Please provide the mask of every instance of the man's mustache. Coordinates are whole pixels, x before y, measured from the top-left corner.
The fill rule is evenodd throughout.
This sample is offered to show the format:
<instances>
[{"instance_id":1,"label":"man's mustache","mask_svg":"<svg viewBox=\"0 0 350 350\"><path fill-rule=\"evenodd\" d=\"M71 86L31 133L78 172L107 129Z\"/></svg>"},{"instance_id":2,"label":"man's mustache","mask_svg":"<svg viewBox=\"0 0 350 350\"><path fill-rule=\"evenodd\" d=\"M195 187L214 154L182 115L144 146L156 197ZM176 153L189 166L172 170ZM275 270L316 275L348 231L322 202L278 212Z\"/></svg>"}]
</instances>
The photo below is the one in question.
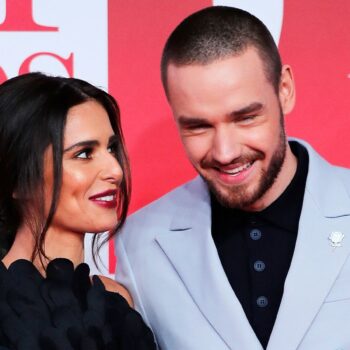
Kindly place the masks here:
<instances>
[{"instance_id":1,"label":"man's mustache","mask_svg":"<svg viewBox=\"0 0 350 350\"><path fill-rule=\"evenodd\" d=\"M265 154L263 152L259 151L253 151L248 154L245 154L238 157L227 163L222 163L214 159L204 159L201 163L201 167L204 168L219 168L224 166L226 167L231 165L235 165L239 164L240 165L248 163L252 163L257 160L262 160L265 158Z\"/></svg>"}]
</instances>

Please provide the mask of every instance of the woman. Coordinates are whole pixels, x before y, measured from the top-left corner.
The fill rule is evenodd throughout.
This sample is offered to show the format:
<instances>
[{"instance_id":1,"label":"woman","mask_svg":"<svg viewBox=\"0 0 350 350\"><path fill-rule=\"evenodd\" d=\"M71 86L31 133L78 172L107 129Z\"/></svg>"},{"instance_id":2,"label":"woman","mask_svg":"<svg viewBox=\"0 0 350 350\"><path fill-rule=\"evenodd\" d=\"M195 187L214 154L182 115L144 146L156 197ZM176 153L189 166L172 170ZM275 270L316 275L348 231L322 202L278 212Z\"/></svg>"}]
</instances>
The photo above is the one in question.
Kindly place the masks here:
<instances>
[{"instance_id":1,"label":"woman","mask_svg":"<svg viewBox=\"0 0 350 350\"><path fill-rule=\"evenodd\" d=\"M110 279L95 276L90 280L88 265L83 264L85 232L95 232L94 247L95 257L99 250L98 233L108 231L110 239L125 221L129 199L129 171L120 124L118 107L114 99L103 91L81 80L71 78L51 77L38 73L30 73L5 81L0 88L0 234L11 244L0 265L0 348L9 349L154 349L153 335L136 311L129 307L130 297L125 289Z\"/></svg>"}]
</instances>

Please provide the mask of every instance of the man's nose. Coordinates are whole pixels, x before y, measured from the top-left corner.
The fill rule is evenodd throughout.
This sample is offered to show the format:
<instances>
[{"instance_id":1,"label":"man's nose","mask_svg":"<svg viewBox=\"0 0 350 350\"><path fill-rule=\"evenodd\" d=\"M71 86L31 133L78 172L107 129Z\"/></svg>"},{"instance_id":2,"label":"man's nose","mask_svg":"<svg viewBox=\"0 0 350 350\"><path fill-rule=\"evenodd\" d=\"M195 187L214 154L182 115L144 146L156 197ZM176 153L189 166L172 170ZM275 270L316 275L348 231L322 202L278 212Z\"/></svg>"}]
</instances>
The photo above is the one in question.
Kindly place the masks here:
<instances>
[{"instance_id":1,"label":"man's nose","mask_svg":"<svg viewBox=\"0 0 350 350\"><path fill-rule=\"evenodd\" d=\"M212 150L212 158L216 161L221 164L229 164L241 156L241 150L242 146L239 134L235 129L234 125L230 124L228 125L224 125L217 128L213 139Z\"/></svg>"}]
</instances>

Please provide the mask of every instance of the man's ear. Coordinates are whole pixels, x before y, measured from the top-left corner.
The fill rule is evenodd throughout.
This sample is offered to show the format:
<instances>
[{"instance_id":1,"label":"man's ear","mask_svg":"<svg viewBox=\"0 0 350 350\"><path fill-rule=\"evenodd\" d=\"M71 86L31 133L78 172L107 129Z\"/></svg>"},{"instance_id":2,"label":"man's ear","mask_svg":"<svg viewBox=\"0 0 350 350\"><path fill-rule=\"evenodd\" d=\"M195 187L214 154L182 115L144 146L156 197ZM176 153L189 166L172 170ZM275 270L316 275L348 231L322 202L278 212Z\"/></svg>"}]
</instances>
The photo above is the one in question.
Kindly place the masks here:
<instances>
[{"instance_id":1,"label":"man's ear","mask_svg":"<svg viewBox=\"0 0 350 350\"><path fill-rule=\"evenodd\" d=\"M290 66L286 65L283 65L282 69L280 82L279 85L279 98L283 114L284 115L288 114L289 113L293 110L295 103L295 87L294 83L293 74Z\"/></svg>"}]
</instances>

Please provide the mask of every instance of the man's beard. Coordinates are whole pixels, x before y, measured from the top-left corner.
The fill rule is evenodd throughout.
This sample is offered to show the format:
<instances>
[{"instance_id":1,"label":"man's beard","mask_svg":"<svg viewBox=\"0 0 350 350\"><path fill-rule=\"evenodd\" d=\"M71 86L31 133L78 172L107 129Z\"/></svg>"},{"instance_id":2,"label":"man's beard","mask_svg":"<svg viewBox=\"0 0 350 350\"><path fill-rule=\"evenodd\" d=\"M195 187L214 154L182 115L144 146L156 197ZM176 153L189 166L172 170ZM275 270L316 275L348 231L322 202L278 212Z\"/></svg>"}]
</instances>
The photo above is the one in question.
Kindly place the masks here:
<instances>
[{"instance_id":1,"label":"man's beard","mask_svg":"<svg viewBox=\"0 0 350 350\"><path fill-rule=\"evenodd\" d=\"M283 116L281 116L281 126L279 140L278 144L273 154L267 170L261 170L260 177L257 184L253 190L249 191L247 185L236 186L232 186L232 188L226 187L226 190L222 190L220 186L216 186L214 181L205 177L201 174L201 176L207 184L210 190L221 204L222 205L229 208L244 209L249 207L264 196L267 191L271 188L280 172L286 156L286 137L284 129ZM256 151L252 154L240 157L237 161L243 164L253 160L255 161L260 159L264 159L266 157L262 152Z\"/></svg>"}]
</instances>

